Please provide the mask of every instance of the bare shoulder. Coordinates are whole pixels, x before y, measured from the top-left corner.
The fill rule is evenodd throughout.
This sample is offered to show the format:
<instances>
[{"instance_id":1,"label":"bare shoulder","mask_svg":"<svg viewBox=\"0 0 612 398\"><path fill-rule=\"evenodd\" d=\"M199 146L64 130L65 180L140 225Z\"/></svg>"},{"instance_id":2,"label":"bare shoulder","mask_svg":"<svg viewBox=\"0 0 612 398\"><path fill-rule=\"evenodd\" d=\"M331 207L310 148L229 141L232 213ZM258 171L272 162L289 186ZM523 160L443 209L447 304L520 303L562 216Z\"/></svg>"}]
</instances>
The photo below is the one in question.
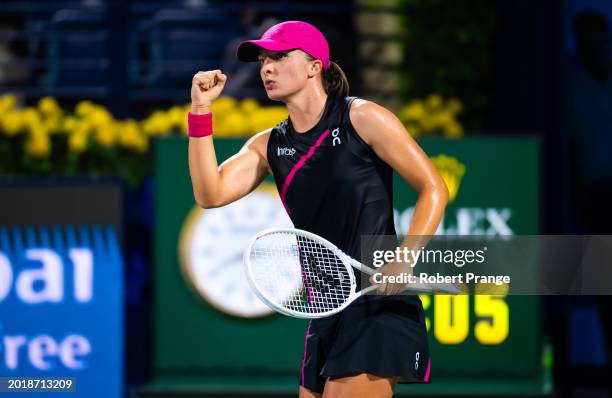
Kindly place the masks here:
<instances>
[{"instance_id":1,"label":"bare shoulder","mask_svg":"<svg viewBox=\"0 0 612 398\"><path fill-rule=\"evenodd\" d=\"M247 140L243 147L241 151L245 151L257 154L259 161L260 166L266 169L271 174L271 169L267 159L267 147L269 139L271 134L272 128L260 132L256 134Z\"/></svg>"},{"instance_id":2,"label":"bare shoulder","mask_svg":"<svg viewBox=\"0 0 612 398\"><path fill-rule=\"evenodd\" d=\"M372 118L376 118L387 117L394 114L392 112L382 106L375 103L375 102L358 98L352 102L349 114L350 116L351 122L363 123L368 121Z\"/></svg>"},{"instance_id":3,"label":"bare shoulder","mask_svg":"<svg viewBox=\"0 0 612 398\"><path fill-rule=\"evenodd\" d=\"M371 145L373 137L380 132L380 127L389 127L395 123L397 119L393 113L382 106L377 104L374 102L362 99L355 99L351 105L349 113L350 120L354 128L365 142Z\"/></svg>"},{"instance_id":4,"label":"bare shoulder","mask_svg":"<svg viewBox=\"0 0 612 398\"><path fill-rule=\"evenodd\" d=\"M272 129L272 128L259 132L247 140L244 147L250 150L255 150L259 154L265 159L267 159L267 146L268 142Z\"/></svg>"}]
</instances>

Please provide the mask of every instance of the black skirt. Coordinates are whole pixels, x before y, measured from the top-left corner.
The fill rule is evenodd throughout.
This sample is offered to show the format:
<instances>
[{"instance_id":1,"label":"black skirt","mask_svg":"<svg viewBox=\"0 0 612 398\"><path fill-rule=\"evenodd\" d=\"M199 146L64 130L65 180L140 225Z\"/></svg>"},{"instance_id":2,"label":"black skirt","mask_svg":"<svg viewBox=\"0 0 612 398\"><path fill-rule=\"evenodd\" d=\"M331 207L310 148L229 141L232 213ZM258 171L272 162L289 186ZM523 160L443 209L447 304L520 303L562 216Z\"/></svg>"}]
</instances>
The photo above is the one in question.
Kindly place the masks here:
<instances>
[{"instance_id":1,"label":"black skirt","mask_svg":"<svg viewBox=\"0 0 612 398\"><path fill-rule=\"evenodd\" d=\"M361 297L340 313L330 317L312 320L307 329L303 357L300 369L300 385L314 392L322 393L327 378L339 378L362 373L366 373L382 377L398 377L398 383L431 383L428 339L423 309L419 298L415 295L387 296L370 296Z\"/></svg>"}]
</instances>

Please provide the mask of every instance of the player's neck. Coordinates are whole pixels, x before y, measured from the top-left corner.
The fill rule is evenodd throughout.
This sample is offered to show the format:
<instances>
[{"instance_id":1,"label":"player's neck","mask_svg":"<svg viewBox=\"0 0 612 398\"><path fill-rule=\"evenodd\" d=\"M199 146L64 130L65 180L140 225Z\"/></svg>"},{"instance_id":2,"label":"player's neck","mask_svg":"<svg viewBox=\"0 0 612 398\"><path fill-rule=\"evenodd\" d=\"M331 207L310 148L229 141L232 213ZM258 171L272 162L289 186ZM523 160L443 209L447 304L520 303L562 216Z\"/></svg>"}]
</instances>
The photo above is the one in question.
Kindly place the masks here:
<instances>
[{"instance_id":1,"label":"player's neck","mask_svg":"<svg viewBox=\"0 0 612 398\"><path fill-rule=\"evenodd\" d=\"M321 89L322 90L310 90L307 92L301 92L297 94L286 103L287 108L294 130L298 132L306 132L315 126L322 116L327 98L325 91Z\"/></svg>"}]
</instances>

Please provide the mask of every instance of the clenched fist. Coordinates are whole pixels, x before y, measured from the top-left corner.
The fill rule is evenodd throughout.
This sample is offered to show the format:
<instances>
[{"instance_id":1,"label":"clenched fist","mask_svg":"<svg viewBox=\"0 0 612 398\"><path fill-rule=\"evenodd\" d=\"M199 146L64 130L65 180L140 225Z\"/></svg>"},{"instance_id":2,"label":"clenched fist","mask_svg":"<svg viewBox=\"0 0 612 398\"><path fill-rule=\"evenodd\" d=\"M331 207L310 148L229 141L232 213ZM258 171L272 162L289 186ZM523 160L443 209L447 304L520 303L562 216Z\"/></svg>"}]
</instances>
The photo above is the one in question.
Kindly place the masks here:
<instances>
[{"instance_id":1,"label":"clenched fist","mask_svg":"<svg viewBox=\"0 0 612 398\"><path fill-rule=\"evenodd\" d=\"M213 70L211 71L200 71L194 75L192 82L191 93L192 109L192 113L197 114L209 113L212 102L221 94L228 77L219 70Z\"/></svg>"}]
</instances>

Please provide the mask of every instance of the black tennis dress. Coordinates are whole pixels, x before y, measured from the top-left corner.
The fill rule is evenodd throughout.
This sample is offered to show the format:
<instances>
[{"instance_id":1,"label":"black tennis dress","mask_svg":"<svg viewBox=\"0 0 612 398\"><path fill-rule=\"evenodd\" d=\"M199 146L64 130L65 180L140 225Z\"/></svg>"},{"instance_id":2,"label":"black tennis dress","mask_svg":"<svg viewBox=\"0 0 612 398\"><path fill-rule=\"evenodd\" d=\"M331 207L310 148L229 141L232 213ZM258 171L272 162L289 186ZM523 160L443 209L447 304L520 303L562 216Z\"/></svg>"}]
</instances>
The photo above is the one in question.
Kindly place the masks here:
<instances>
[{"instance_id":1,"label":"black tennis dress","mask_svg":"<svg viewBox=\"0 0 612 398\"><path fill-rule=\"evenodd\" d=\"M362 235L396 235L393 218L392 191L392 170L360 137L350 122L349 111L355 97L335 98L328 96L322 117L312 129L301 133L295 131L289 118L272 128L267 147L267 159L273 173L281 199L295 227L317 234L330 241L351 257L362 261ZM369 295L361 297L340 313L327 318L312 320L307 328L304 351L300 367L300 384L312 391L322 393L326 379L361 373L367 373L385 377L397 376L402 383L430 383L430 359L423 308L420 299L415 295L380 296Z\"/></svg>"}]
</instances>

